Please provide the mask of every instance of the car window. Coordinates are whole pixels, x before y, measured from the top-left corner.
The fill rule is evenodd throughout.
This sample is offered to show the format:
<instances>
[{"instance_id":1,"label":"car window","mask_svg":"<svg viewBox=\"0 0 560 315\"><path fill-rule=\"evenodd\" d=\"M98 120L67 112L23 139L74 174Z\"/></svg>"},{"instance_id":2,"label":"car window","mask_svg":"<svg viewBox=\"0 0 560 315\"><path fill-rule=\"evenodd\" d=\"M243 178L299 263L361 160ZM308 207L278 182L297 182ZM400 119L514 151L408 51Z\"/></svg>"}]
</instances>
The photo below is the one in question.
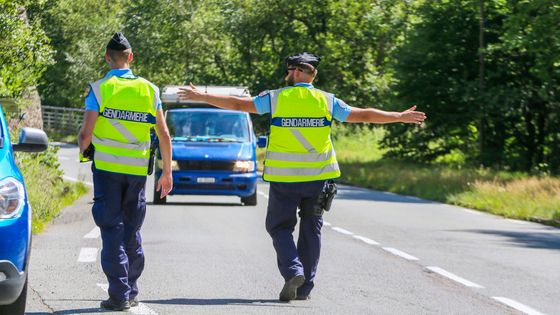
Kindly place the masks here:
<instances>
[{"instance_id":1,"label":"car window","mask_svg":"<svg viewBox=\"0 0 560 315\"><path fill-rule=\"evenodd\" d=\"M209 112L199 111L167 111L166 120L173 140L180 141L196 141L219 142L246 142L250 140L250 136L247 115L244 113L237 113L213 111Z\"/></svg>"}]
</instances>

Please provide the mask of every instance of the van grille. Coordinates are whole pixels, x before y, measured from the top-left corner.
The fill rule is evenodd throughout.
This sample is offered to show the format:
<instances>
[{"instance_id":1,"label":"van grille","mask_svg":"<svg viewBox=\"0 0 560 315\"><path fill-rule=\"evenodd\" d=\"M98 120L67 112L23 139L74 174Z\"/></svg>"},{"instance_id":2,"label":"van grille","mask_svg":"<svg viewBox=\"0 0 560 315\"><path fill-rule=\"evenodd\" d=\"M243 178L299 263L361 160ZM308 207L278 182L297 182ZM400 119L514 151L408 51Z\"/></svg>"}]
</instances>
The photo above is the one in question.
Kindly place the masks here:
<instances>
[{"instance_id":1,"label":"van grille","mask_svg":"<svg viewBox=\"0 0 560 315\"><path fill-rule=\"evenodd\" d=\"M231 185L213 184L178 184L173 188L180 190L234 190L235 186Z\"/></svg>"},{"instance_id":2,"label":"van grille","mask_svg":"<svg viewBox=\"0 0 560 315\"><path fill-rule=\"evenodd\" d=\"M198 160L179 160L178 163L180 170L198 170L221 171L232 171L235 163L234 161L220 161Z\"/></svg>"}]
</instances>

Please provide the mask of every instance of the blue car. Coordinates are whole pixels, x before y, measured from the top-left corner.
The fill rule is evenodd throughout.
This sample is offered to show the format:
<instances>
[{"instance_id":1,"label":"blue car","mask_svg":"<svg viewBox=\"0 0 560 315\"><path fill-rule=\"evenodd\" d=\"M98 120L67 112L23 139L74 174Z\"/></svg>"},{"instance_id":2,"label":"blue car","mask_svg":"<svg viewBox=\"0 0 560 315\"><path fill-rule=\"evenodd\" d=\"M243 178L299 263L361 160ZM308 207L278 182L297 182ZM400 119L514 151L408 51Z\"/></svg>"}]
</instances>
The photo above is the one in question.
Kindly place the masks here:
<instances>
[{"instance_id":1,"label":"blue car","mask_svg":"<svg viewBox=\"0 0 560 315\"><path fill-rule=\"evenodd\" d=\"M212 108L179 108L166 111L166 120L172 139L172 164L173 188L170 195L228 195L239 196L243 205L257 205L257 180L256 149L257 141L254 134L250 117L248 113ZM162 204L166 202L166 198L160 198L159 193L155 191L157 180L161 173L161 157L159 154L155 169L154 204Z\"/></svg>"},{"instance_id":2,"label":"blue car","mask_svg":"<svg viewBox=\"0 0 560 315\"><path fill-rule=\"evenodd\" d=\"M32 128L23 128L20 135L19 143L12 145L2 107L0 106L0 242L0 314L24 314L26 301L28 267L31 244L31 207L28 203L25 185L21 174L15 163L13 156L13 151L36 152L44 151L48 145L48 138L43 131Z\"/></svg>"}]
</instances>

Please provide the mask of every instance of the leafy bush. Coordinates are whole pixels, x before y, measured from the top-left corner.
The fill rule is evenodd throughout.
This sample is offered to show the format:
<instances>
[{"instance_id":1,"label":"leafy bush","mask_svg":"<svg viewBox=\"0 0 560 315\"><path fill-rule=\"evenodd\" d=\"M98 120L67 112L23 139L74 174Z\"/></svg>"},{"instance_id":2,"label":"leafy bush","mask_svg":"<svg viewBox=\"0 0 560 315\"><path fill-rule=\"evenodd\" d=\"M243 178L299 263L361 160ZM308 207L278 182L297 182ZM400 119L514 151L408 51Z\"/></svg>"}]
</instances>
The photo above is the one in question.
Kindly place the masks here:
<instances>
[{"instance_id":1,"label":"leafy bush","mask_svg":"<svg viewBox=\"0 0 560 315\"><path fill-rule=\"evenodd\" d=\"M28 199L32 207L33 215L33 221L32 225L33 233L38 233L43 229L45 224L58 214L62 208L69 205L87 191L87 187L81 183L72 183L64 182L63 177L63 172L60 167L57 157L58 147L50 146L45 152L37 153L16 153L15 156L16 161L23 175L27 190Z\"/></svg>"}]
</instances>

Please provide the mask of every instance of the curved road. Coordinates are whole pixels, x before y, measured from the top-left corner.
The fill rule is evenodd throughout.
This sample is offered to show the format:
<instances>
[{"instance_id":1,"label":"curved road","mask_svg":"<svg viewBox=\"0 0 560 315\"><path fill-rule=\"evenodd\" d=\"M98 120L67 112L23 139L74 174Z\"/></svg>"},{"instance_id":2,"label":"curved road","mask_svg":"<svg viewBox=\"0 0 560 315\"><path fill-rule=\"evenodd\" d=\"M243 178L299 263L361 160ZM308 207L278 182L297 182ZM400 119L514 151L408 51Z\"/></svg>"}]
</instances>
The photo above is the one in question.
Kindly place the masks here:
<instances>
[{"instance_id":1,"label":"curved road","mask_svg":"<svg viewBox=\"0 0 560 315\"><path fill-rule=\"evenodd\" d=\"M506 219L470 210L409 197L346 186L342 187L330 213L325 214L322 257L311 300L282 303L277 300L283 281L276 268L276 261L270 238L264 228L268 190L268 185L263 181L259 185L258 207L243 207L236 197L172 196L166 206L149 205L143 232L146 267L140 282L140 306L130 310L134 314L463 314L560 314L560 230L537 224ZM89 193L73 205L65 209L43 233L34 237L30 271L28 314L88 314L100 312L98 305L106 296L106 282L99 264L100 239L91 217L92 194ZM59 158L67 179L91 183L90 165L80 165L77 161L77 147L61 144ZM152 198L153 178L148 183L148 201Z\"/></svg>"}]
</instances>

